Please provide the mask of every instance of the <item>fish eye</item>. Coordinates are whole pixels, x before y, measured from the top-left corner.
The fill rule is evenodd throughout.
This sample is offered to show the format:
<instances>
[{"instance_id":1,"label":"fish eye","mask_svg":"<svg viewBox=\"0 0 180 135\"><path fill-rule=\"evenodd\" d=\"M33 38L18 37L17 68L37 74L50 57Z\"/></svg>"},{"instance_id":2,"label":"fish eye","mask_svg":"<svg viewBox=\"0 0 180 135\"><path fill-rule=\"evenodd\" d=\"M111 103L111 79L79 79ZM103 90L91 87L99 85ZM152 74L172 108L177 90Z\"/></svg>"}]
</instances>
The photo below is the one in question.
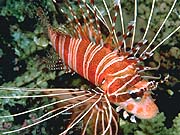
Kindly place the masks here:
<instances>
[{"instance_id":1,"label":"fish eye","mask_svg":"<svg viewBox=\"0 0 180 135\"><path fill-rule=\"evenodd\" d=\"M134 99L138 97L138 95L136 94L137 93L131 90L129 92L130 96Z\"/></svg>"},{"instance_id":2,"label":"fish eye","mask_svg":"<svg viewBox=\"0 0 180 135\"><path fill-rule=\"evenodd\" d=\"M135 100L139 101L141 98L141 94L139 94L139 92L131 90L130 89L129 93L132 99L133 98ZM141 90L140 91L141 93Z\"/></svg>"}]
</instances>

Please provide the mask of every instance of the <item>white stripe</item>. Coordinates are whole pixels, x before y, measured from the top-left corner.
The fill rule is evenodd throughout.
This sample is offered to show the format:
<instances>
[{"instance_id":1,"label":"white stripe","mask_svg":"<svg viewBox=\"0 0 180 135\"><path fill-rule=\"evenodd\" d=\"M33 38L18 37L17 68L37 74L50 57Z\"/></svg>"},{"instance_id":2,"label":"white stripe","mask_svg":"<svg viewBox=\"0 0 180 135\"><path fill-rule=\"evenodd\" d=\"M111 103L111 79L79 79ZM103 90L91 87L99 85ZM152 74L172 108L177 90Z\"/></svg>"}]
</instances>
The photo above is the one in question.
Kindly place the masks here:
<instances>
[{"instance_id":1,"label":"white stripe","mask_svg":"<svg viewBox=\"0 0 180 135\"><path fill-rule=\"evenodd\" d=\"M114 16L117 17L118 13L116 11Z\"/></svg>"},{"instance_id":2,"label":"white stripe","mask_svg":"<svg viewBox=\"0 0 180 135\"><path fill-rule=\"evenodd\" d=\"M76 47L79 40L80 39L75 39L74 37L74 44L72 44L71 49L71 61L72 69L74 70L75 63L74 65L74 63L75 61L74 62L75 58L73 58L77 56L73 54L76 52L75 51L75 47Z\"/></svg>"},{"instance_id":3,"label":"white stripe","mask_svg":"<svg viewBox=\"0 0 180 135\"><path fill-rule=\"evenodd\" d=\"M112 74L107 74L113 76L117 76L122 73L127 71L127 70L131 68L132 69L136 69L132 67L134 66L130 65L128 65L127 67L121 70L119 70L119 71Z\"/></svg>"},{"instance_id":4,"label":"white stripe","mask_svg":"<svg viewBox=\"0 0 180 135\"><path fill-rule=\"evenodd\" d=\"M62 52L61 54L62 46L61 42L62 40L62 36L59 36L58 48L59 50L59 55L62 59Z\"/></svg>"},{"instance_id":5,"label":"white stripe","mask_svg":"<svg viewBox=\"0 0 180 135\"><path fill-rule=\"evenodd\" d=\"M71 67L72 67L71 63L72 51L72 44L74 44L74 38L71 38L70 41L68 51L68 66Z\"/></svg>"},{"instance_id":6,"label":"white stripe","mask_svg":"<svg viewBox=\"0 0 180 135\"><path fill-rule=\"evenodd\" d=\"M87 60L86 73L86 77L88 78L85 78L89 80L88 73L89 69L89 65L93 59L96 53L102 49L104 47L102 46L97 45L95 49L91 52L90 53L89 59Z\"/></svg>"},{"instance_id":7,"label":"white stripe","mask_svg":"<svg viewBox=\"0 0 180 135\"><path fill-rule=\"evenodd\" d=\"M62 55L62 59L65 63L64 50L65 43L66 37L66 36L64 36L63 35L61 44L62 48L62 51L61 49L62 53L61 52Z\"/></svg>"},{"instance_id":8,"label":"white stripe","mask_svg":"<svg viewBox=\"0 0 180 135\"><path fill-rule=\"evenodd\" d=\"M74 61L74 69L77 73L77 60L76 62L77 58L76 58L79 47L80 43L81 43L82 39L80 39L75 47L74 51L75 49L74 58L75 56Z\"/></svg>"},{"instance_id":9,"label":"white stripe","mask_svg":"<svg viewBox=\"0 0 180 135\"><path fill-rule=\"evenodd\" d=\"M89 53L93 46L94 48L95 44L96 43L91 42L86 49L83 60L83 75L86 79L86 71L85 68L86 70L87 57Z\"/></svg>"},{"instance_id":10,"label":"white stripe","mask_svg":"<svg viewBox=\"0 0 180 135\"><path fill-rule=\"evenodd\" d=\"M51 36L52 44L53 46L56 51L55 39L56 41L56 34L55 33Z\"/></svg>"},{"instance_id":11,"label":"white stripe","mask_svg":"<svg viewBox=\"0 0 180 135\"><path fill-rule=\"evenodd\" d=\"M116 53L112 52L110 53L109 53L101 59L101 60L98 65L96 69L95 76L95 85L98 85L98 82L97 75L99 71L101 66L110 58L117 55Z\"/></svg>"},{"instance_id":12,"label":"white stripe","mask_svg":"<svg viewBox=\"0 0 180 135\"><path fill-rule=\"evenodd\" d=\"M109 91L109 88L116 80L125 78L129 76L132 76L132 74L128 74L118 77L114 77L114 79L110 82L108 84L107 88Z\"/></svg>"},{"instance_id":13,"label":"white stripe","mask_svg":"<svg viewBox=\"0 0 180 135\"><path fill-rule=\"evenodd\" d=\"M120 57L116 57L112 59L112 60L107 63L98 75L97 79L99 80L99 78L104 72L108 67L117 62L123 61L124 60L124 56Z\"/></svg>"},{"instance_id":14,"label":"white stripe","mask_svg":"<svg viewBox=\"0 0 180 135\"><path fill-rule=\"evenodd\" d=\"M117 90L111 94L107 96L116 95L117 97L117 93L121 91L129 84L137 77L140 75L137 74L133 77L121 87Z\"/></svg>"}]
</instances>

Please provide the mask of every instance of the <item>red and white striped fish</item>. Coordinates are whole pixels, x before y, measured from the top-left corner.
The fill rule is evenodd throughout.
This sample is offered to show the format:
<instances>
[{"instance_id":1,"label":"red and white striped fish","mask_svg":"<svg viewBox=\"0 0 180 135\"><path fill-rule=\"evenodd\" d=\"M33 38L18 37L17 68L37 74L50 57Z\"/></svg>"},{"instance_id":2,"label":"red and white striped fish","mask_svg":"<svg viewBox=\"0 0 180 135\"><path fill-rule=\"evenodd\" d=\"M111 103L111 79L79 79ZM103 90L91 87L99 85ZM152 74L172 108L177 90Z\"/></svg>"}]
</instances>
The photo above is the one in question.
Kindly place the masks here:
<instances>
[{"instance_id":1,"label":"red and white striped fish","mask_svg":"<svg viewBox=\"0 0 180 135\"><path fill-rule=\"evenodd\" d=\"M113 5L111 9L105 0L102 0L103 9L101 9L96 5L94 0L89 2L78 0L79 11L82 15L80 19L67 0L66 2L67 7L70 12L72 17L70 17L62 10L68 21L72 29L64 28L56 31L52 26L48 25L48 32L52 45L62 60L70 69L83 77L96 86L96 88L84 90L78 89L60 89L28 90L26 91L41 91L47 95L23 96L17 98L36 97L55 97L57 101L47 105L28 111L12 115L14 117L38 110L49 106L56 105L55 109L42 116L32 124L15 130L4 132L6 134L17 132L48 120L65 112L71 112L72 114L70 122L67 128L60 135L65 134L76 125L82 121L82 135L86 134L87 128L93 129L91 134L97 135L102 134L119 135L118 113L120 110L124 110L129 113L141 119L149 119L155 117L158 112L158 108L151 96L151 91L156 89L157 85L164 81L156 81L154 80L144 79L142 72L149 70L153 70L154 68L143 66L142 62L151 57L156 49L180 29L180 26L176 26L174 30L158 44L154 44L154 42L173 10L178 0L173 1L168 13L149 44L146 39L150 24L153 14L156 1L152 0L152 5L151 9L144 34L137 43L136 34L136 28L138 24L138 1L134 0L134 14L132 22L130 22L127 28L127 33L125 27L122 6L120 0L112 0ZM122 36L118 35L119 30L121 30ZM7 116L1 116L0 118L10 117L9 115ZM45 117L51 113L53 113L53 115ZM9 97L0 97L3 98L11 98ZM112 104L116 106L115 109ZM57 5L56 1L53 2Z\"/></svg>"}]
</instances>

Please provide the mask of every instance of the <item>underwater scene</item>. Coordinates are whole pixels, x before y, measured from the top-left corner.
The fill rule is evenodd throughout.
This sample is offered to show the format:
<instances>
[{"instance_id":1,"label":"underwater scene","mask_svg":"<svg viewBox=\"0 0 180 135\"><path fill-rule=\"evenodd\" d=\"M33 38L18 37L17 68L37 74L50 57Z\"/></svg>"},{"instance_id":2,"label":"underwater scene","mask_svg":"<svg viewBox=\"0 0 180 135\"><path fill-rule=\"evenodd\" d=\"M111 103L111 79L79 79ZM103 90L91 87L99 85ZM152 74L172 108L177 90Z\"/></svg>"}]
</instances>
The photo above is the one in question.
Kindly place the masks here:
<instances>
[{"instance_id":1,"label":"underwater scene","mask_svg":"<svg viewBox=\"0 0 180 135\"><path fill-rule=\"evenodd\" d=\"M0 0L0 135L77 135L180 135L180 0L66 0Z\"/></svg>"}]
</instances>

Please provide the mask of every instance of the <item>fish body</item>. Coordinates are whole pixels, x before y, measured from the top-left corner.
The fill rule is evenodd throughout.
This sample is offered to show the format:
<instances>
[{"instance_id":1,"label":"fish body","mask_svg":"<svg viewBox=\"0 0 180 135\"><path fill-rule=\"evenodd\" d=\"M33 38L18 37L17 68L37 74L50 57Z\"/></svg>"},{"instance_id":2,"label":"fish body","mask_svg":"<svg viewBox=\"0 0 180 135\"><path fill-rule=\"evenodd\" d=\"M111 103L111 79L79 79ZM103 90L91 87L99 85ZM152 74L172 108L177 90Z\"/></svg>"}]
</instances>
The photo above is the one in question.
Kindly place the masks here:
<instances>
[{"instance_id":1,"label":"fish body","mask_svg":"<svg viewBox=\"0 0 180 135\"><path fill-rule=\"evenodd\" d=\"M111 103L119 104L124 107L124 109L140 118L151 118L158 112L158 107L154 104L153 99L150 98L150 94L145 94L147 95L143 97L145 88L148 93L150 83L144 80L143 80L139 74L137 69L138 59L128 59L128 54L124 52L119 53L115 51L111 51L110 49L100 45L101 44L97 45L89 40L85 39L73 38L69 36L71 35L66 35L57 31L57 32L50 27L48 31L49 31L49 36L51 40L52 44L56 51L65 63L67 65L74 71L82 76L98 87L102 89L104 95L107 95ZM130 92L134 92L133 91L144 99L138 102L131 98ZM143 113L139 110L148 111L147 113ZM143 109L147 107L153 109ZM135 107L136 109L130 109ZM142 109L138 109L139 107ZM141 113L143 116L141 117ZM144 114L148 114L147 116ZM146 100L146 102L143 101Z\"/></svg>"}]
</instances>

